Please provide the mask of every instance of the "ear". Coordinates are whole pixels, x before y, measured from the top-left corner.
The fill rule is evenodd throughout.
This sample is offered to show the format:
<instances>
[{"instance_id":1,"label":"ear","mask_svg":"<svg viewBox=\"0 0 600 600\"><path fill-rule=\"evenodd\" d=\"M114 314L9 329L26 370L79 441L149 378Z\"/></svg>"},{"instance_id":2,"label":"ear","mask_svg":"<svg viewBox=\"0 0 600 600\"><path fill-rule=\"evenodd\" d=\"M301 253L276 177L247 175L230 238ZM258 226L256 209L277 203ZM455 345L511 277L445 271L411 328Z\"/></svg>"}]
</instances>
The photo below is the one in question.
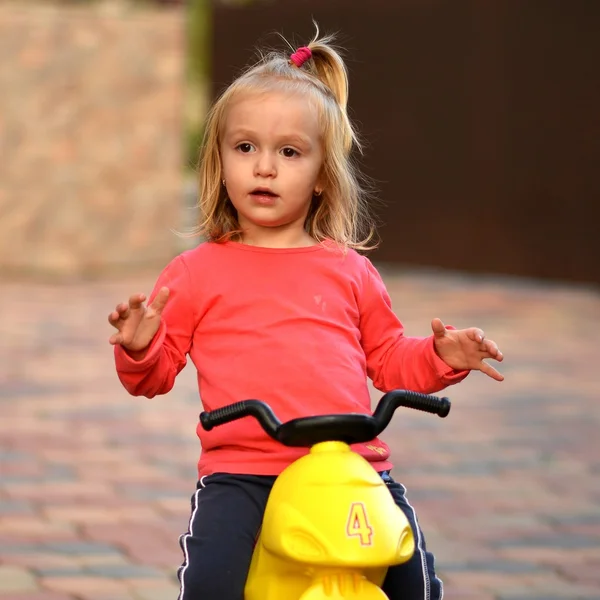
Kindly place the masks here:
<instances>
[{"instance_id":1,"label":"ear","mask_svg":"<svg viewBox=\"0 0 600 600\"><path fill-rule=\"evenodd\" d=\"M313 192L315 196L321 196L325 186L325 178L323 174L324 173L321 173L318 178L315 185L314 192Z\"/></svg>"}]
</instances>

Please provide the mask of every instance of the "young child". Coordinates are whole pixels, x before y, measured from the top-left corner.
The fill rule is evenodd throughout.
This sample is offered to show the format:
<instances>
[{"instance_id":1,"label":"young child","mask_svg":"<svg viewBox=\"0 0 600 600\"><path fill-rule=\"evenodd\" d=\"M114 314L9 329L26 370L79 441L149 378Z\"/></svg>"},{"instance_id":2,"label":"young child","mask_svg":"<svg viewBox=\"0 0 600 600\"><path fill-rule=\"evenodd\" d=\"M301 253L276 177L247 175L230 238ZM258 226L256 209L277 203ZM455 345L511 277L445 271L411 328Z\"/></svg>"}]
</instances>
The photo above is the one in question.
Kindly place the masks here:
<instances>
[{"instance_id":1,"label":"young child","mask_svg":"<svg viewBox=\"0 0 600 600\"><path fill-rule=\"evenodd\" d=\"M270 404L282 421L309 415L346 412L371 413L367 376L381 392L402 388L430 394L462 380L470 370L478 370L499 381L504 378L483 359L503 360L498 347L477 328L455 330L434 319L430 338L405 337L381 277L368 259L356 251L369 249L370 231L364 197L349 155L357 140L346 110L348 82L344 63L328 37L320 38L318 32L312 42L290 54L268 54L233 82L211 108L199 165L201 229L207 241L173 259L161 274L146 306L144 294L136 294L109 314L109 322L118 330L109 340L115 347L116 368L121 381L130 394L153 397L170 391L189 354L197 370L199 393L206 411L248 398L258 398ZM242 600L247 571L269 492L278 473L307 450L283 447L270 439L253 419L242 419L207 432L197 426L202 449L188 532L180 537L185 560L179 570L180 600ZM398 506L405 512L415 532L416 553L408 563L390 568L383 589L391 600L440 599L443 591L412 507L405 498L405 488L390 477L389 448L380 440L354 447L380 472Z\"/></svg>"}]
</instances>

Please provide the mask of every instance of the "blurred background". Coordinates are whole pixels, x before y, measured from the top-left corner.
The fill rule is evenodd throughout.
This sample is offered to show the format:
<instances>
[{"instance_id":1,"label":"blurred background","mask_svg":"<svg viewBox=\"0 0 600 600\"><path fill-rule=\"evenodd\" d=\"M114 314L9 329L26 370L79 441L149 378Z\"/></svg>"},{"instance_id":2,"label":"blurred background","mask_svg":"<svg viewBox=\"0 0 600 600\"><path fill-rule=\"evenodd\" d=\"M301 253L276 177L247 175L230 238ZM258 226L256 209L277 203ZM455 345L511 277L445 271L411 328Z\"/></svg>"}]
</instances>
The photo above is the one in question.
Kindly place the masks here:
<instances>
[{"instance_id":1,"label":"blurred background","mask_svg":"<svg viewBox=\"0 0 600 600\"><path fill-rule=\"evenodd\" d=\"M160 600L177 597L175 571L182 558L176 538L186 529L198 450L195 427L200 408L193 367L186 367L169 396L148 400L128 397L115 376L106 316L114 305L136 291L149 292L159 272L174 255L200 242L184 235L196 218L195 166L207 105L255 55L256 45L281 46L277 31L300 46L313 36L313 18L345 48L350 75L350 109L367 145L360 164L377 185L381 246L371 257L386 279L395 308L409 335L428 335L435 315L458 327L481 326L504 350L501 385L475 373L449 392L454 407L448 419L400 413L386 433L396 460L395 477L406 484L445 583L445 598L468 600L564 600L600 598L600 385L594 356L600 333L600 236L598 232L600 115L600 5L596 1L358 0L191 0L3 0L0 5L0 283L2 289L0 364L0 597L4 600Z\"/></svg>"}]
</instances>

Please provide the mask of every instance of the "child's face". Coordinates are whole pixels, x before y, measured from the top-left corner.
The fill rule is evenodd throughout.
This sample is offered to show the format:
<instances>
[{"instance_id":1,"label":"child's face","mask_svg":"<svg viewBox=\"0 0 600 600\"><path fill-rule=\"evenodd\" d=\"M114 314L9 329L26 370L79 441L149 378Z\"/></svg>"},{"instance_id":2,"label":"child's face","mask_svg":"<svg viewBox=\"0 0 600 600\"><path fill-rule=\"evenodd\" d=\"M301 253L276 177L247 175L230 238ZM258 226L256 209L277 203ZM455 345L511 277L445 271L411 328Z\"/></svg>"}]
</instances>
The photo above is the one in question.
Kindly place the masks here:
<instances>
[{"instance_id":1,"label":"child's face","mask_svg":"<svg viewBox=\"0 0 600 600\"><path fill-rule=\"evenodd\" d=\"M229 197L237 211L241 228L252 238L265 235L283 228L302 231L314 192L322 189L320 176L323 160L318 117L311 103L303 96L275 92L266 94L247 95L233 102L228 108L220 146L224 177Z\"/></svg>"}]
</instances>

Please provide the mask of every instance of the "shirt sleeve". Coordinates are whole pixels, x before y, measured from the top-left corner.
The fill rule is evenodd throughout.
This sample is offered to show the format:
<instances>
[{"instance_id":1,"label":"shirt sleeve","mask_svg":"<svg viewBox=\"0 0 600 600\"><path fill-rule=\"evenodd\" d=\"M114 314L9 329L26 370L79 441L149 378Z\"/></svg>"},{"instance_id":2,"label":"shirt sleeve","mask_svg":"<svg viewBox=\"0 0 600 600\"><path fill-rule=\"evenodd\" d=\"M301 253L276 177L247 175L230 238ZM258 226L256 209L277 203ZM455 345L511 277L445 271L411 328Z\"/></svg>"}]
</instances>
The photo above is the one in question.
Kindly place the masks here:
<instances>
[{"instance_id":1,"label":"shirt sleeve","mask_svg":"<svg viewBox=\"0 0 600 600\"><path fill-rule=\"evenodd\" d=\"M447 365L437 354L434 347L433 336L425 337L408 337L404 335L404 327L392 309L391 300L380 275L370 261L365 258L366 272L359 301L361 340L367 363L367 373L378 390L385 392L395 389L406 389L422 393L434 393L461 381L468 375L469 371L457 371Z\"/></svg>"},{"instance_id":2,"label":"shirt sleeve","mask_svg":"<svg viewBox=\"0 0 600 600\"><path fill-rule=\"evenodd\" d=\"M145 396L149 398L167 393L172 389L176 377L186 364L196 326L191 291L191 281L188 269L182 257L178 256L161 273L149 298L148 303L152 301L160 289L166 286L170 291L169 298L163 310L159 328L150 345L146 356L141 360L134 360L119 344L114 348L115 365L119 379L127 391L134 396Z\"/></svg>"}]
</instances>

